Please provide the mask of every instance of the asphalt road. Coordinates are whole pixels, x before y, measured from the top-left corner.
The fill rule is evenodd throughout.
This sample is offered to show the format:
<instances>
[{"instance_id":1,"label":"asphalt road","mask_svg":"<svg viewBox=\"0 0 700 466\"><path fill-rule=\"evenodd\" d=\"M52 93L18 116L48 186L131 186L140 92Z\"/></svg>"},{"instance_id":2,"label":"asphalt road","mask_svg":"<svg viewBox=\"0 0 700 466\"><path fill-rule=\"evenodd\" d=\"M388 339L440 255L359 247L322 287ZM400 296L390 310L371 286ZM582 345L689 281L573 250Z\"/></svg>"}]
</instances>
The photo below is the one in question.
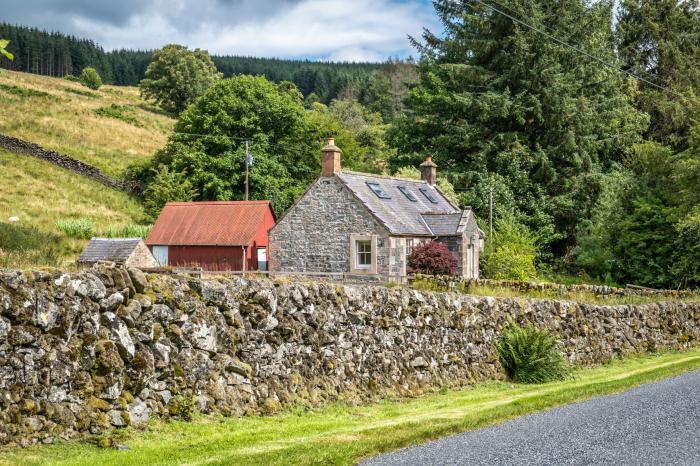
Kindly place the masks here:
<instances>
[{"instance_id":1,"label":"asphalt road","mask_svg":"<svg viewBox=\"0 0 700 466\"><path fill-rule=\"evenodd\" d=\"M492 427L468 432L373 458L363 464L368 466L411 465L427 466L432 465L700 465L700 370L636 388L621 394L601 397L527 416Z\"/></svg>"}]
</instances>

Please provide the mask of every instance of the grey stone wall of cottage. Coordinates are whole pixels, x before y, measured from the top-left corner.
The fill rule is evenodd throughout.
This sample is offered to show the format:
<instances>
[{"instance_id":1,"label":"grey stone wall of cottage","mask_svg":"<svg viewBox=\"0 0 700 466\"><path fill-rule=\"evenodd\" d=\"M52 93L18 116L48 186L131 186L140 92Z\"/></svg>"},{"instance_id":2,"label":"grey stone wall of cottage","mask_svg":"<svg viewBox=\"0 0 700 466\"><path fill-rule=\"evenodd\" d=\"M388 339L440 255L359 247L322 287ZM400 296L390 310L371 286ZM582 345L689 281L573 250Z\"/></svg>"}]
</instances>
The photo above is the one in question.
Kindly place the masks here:
<instances>
[{"instance_id":1,"label":"grey stone wall of cottage","mask_svg":"<svg viewBox=\"0 0 700 466\"><path fill-rule=\"evenodd\" d=\"M334 177L320 177L293 208L289 210L270 232L269 245L270 271L275 272L300 273L329 273L342 274L351 272L351 234L376 236L376 274L389 275L391 268L390 262L391 252L388 232L364 207L343 184Z\"/></svg>"},{"instance_id":2,"label":"grey stone wall of cottage","mask_svg":"<svg viewBox=\"0 0 700 466\"><path fill-rule=\"evenodd\" d=\"M555 332L569 361L584 365L601 364L616 356L646 351L650 348L685 348L700 340L700 303L669 302L632 306L600 306L550 300L481 297L364 285L345 286L329 282L249 280L243 278L199 279L168 275L144 275L140 270L100 266L77 273L0 271L0 444L31 444L146 423L149 418L180 417L192 402L201 412L234 415L278 412L285 404L302 403L315 406L334 401L367 401L391 395L412 395L503 376L493 344L508 319L531 322Z\"/></svg>"}]
</instances>

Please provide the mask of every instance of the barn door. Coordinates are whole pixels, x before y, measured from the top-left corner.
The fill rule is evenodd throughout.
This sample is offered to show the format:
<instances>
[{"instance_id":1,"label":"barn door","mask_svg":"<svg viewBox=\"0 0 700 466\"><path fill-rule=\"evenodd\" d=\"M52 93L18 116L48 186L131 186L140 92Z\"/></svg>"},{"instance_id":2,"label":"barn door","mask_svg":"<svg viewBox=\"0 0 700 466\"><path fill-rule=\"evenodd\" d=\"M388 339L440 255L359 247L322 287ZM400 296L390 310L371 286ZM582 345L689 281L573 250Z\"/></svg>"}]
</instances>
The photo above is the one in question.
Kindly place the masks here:
<instances>
[{"instance_id":1,"label":"barn door","mask_svg":"<svg viewBox=\"0 0 700 466\"><path fill-rule=\"evenodd\" d=\"M153 247L152 253L157 263L161 266L168 266L168 245L160 246L157 245Z\"/></svg>"}]
</instances>

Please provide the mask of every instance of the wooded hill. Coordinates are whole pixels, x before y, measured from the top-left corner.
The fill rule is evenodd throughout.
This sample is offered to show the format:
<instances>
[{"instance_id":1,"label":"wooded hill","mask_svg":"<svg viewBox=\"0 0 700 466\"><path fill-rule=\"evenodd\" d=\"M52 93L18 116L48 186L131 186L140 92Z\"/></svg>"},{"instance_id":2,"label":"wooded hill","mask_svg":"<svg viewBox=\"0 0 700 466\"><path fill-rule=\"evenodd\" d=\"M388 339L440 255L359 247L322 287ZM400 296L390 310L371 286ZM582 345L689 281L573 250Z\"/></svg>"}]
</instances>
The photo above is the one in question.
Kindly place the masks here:
<instances>
[{"instance_id":1,"label":"wooded hill","mask_svg":"<svg viewBox=\"0 0 700 466\"><path fill-rule=\"evenodd\" d=\"M118 85L136 85L143 77L152 57L152 51L122 50L107 52L96 42L57 32L49 32L29 27L0 23L0 37L11 40L8 49L15 57L14 61L1 61L0 67L20 71L56 77L62 77L69 74L77 75L85 67L95 67L106 83ZM339 63L236 56L212 56L217 67L226 77L243 74L262 75L274 82L289 81L295 83L305 96L315 94L320 101L327 102L337 97L347 89L357 96L366 89L373 74L382 68L383 64L369 63Z\"/></svg>"}]
</instances>

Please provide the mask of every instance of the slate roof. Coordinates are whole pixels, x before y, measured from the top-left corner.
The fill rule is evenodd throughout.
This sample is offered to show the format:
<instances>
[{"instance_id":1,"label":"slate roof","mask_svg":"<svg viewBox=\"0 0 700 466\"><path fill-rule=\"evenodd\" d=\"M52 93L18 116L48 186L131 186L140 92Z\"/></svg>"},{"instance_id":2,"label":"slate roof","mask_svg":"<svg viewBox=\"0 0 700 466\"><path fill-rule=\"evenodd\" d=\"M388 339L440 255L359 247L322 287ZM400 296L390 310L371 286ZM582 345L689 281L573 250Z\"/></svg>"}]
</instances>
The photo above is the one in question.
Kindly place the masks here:
<instances>
[{"instance_id":1,"label":"slate roof","mask_svg":"<svg viewBox=\"0 0 700 466\"><path fill-rule=\"evenodd\" d=\"M207 201L203 202L170 202L165 205L149 234L145 243L149 245L204 246L248 246L254 239L264 218L267 211L271 209L270 201Z\"/></svg>"},{"instance_id":2,"label":"slate roof","mask_svg":"<svg viewBox=\"0 0 700 466\"><path fill-rule=\"evenodd\" d=\"M131 255L142 240L141 238L92 238L79 257L78 262L89 263L100 261L110 261L120 263L124 263Z\"/></svg>"},{"instance_id":3,"label":"slate roof","mask_svg":"<svg viewBox=\"0 0 700 466\"><path fill-rule=\"evenodd\" d=\"M460 232L460 225L463 232L464 225L460 224L464 215L461 211L457 213L447 214L421 213L423 219L433 233L438 236L453 235Z\"/></svg>"},{"instance_id":4,"label":"slate roof","mask_svg":"<svg viewBox=\"0 0 700 466\"><path fill-rule=\"evenodd\" d=\"M421 180L413 180L343 171L335 174L392 234L403 235L430 236L439 235L458 234L457 228L464 213L446 199L438 189ZM369 182L378 183L385 192L389 195L390 199L383 199L377 196L367 184ZM404 187L410 191L416 199L415 203L411 201L399 190L399 186ZM427 217L443 233L434 233L427 221ZM437 202L433 203L422 193L421 188L432 195Z\"/></svg>"}]
</instances>

